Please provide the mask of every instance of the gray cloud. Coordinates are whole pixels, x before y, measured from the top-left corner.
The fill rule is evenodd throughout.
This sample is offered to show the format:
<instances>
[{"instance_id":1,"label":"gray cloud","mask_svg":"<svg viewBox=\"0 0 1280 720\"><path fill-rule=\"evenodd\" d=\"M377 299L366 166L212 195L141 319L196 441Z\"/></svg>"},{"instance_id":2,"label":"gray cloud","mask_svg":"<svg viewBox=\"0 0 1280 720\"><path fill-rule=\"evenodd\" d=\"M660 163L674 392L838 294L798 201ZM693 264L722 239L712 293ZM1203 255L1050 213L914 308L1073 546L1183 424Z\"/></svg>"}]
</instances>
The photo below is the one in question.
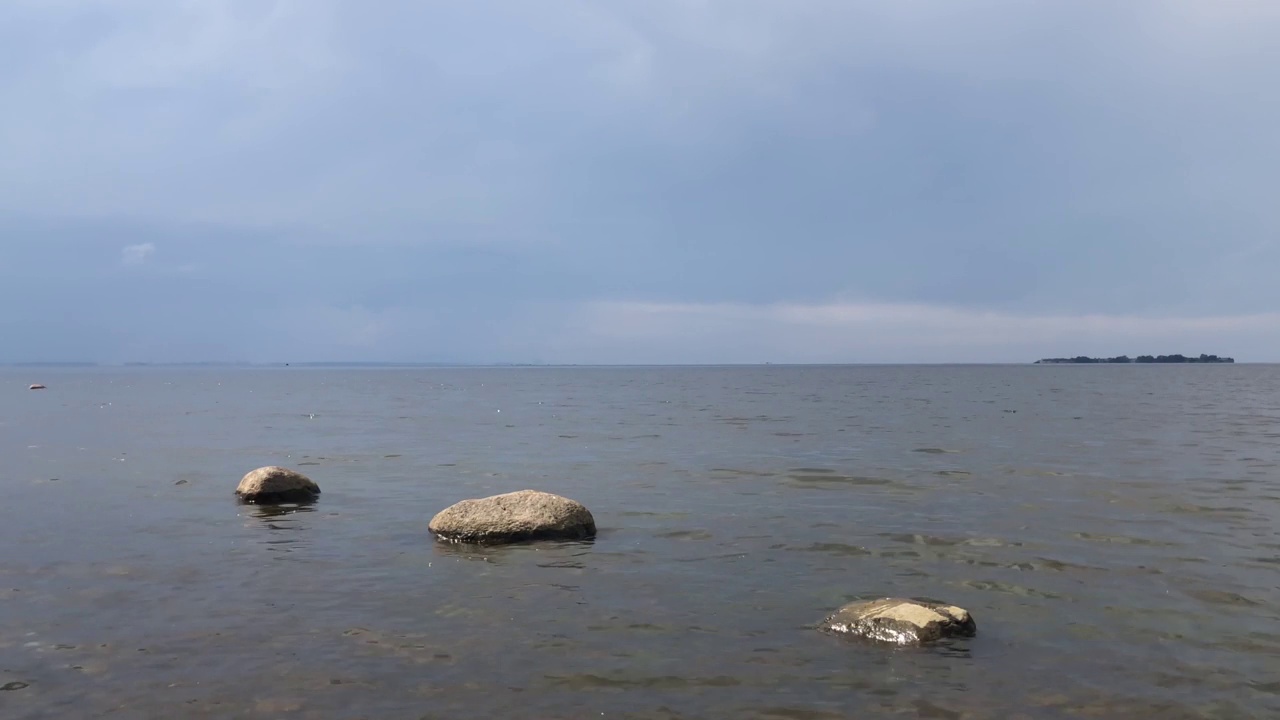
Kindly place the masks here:
<instances>
[{"instance_id":1,"label":"gray cloud","mask_svg":"<svg viewBox=\"0 0 1280 720\"><path fill-rule=\"evenodd\" d=\"M456 3L231 0L214 3L18 1L0 7L0 188L0 295L38 301L58 322L5 324L23 351L116 359L136 354L173 355L427 357L447 346L452 359L520 360L546 353L529 328L544 328L585 358L602 339L579 321L604 306L916 306L1019 317L1248 318L1280 307L1280 291L1268 275L1279 260L1280 211L1270 199L1280 148L1280 97L1269 89L1280 63L1280 10L1270 2L1136 1L1119 5L981 0L967 3L774 2ZM684 357L685 339L661 332L630 351L651 358ZM164 248L128 275L119 248ZM787 333L773 320L759 342L784 344ZM1251 346L1260 358L1280 359L1278 342ZM1069 346L1081 326L1056 324Z\"/></svg>"}]
</instances>

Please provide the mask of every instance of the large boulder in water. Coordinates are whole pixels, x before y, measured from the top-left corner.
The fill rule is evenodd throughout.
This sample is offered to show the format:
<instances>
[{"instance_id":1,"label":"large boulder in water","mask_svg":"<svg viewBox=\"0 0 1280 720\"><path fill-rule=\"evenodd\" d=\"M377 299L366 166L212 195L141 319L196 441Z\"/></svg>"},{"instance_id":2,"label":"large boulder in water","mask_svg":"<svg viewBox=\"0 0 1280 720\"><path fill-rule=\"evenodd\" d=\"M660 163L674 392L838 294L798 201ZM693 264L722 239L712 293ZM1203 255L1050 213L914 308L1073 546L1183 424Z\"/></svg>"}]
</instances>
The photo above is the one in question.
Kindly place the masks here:
<instances>
[{"instance_id":1,"label":"large boulder in water","mask_svg":"<svg viewBox=\"0 0 1280 720\"><path fill-rule=\"evenodd\" d=\"M450 542L485 544L509 543L536 540L575 540L593 538L597 532L593 516L583 505L573 500L549 493L531 490L523 490L479 499L464 500L438 513L430 522L428 528L438 539Z\"/></svg>"},{"instance_id":2,"label":"large boulder in water","mask_svg":"<svg viewBox=\"0 0 1280 720\"><path fill-rule=\"evenodd\" d=\"M303 502L312 500L321 492L316 483L304 475L291 469L275 466L268 466L254 470L244 476L234 492L242 502L265 504L287 502Z\"/></svg>"},{"instance_id":3,"label":"large boulder in water","mask_svg":"<svg viewBox=\"0 0 1280 720\"><path fill-rule=\"evenodd\" d=\"M872 601L851 603L842 607L821 623L823 630L897 644L917 644L931 642L945 637L970 636L976 634L976 622L965 609L941 603L895 598L884 598Z\"/></svg>"}]
</instances>

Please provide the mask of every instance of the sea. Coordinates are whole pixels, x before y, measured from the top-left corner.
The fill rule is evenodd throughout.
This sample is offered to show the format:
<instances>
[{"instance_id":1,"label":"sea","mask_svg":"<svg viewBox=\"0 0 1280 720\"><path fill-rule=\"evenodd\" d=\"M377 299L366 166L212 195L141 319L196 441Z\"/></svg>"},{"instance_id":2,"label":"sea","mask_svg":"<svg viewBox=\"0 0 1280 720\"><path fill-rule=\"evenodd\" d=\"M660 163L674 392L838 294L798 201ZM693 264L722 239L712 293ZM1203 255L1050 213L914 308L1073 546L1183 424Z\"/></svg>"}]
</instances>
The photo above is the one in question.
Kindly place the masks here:
<instances>
[{"instance_id":1,"label":"sea","mask_svg":"<svg viewBox=\"0 0 1280 720\"><path fill-rule=\"evenodd\" d=\"M824 720L842 718L1280 718L1280 365L830 366L412 368L186 367L3 368L0 380L0 718L254 718L342 719L591 718ZM437 543L426 529L433 514L457 501L528 488L569 496L591 508L600 531L594 541L479 547ZM978 624L976 636L923 647L888 646L820 633L822 619L846 602L886 596L938 599L969 609ZM316 504L275 507L239 505L232 492L246 471L280 464L307 473L323 490Z\"/></svg>"}]
</instances>

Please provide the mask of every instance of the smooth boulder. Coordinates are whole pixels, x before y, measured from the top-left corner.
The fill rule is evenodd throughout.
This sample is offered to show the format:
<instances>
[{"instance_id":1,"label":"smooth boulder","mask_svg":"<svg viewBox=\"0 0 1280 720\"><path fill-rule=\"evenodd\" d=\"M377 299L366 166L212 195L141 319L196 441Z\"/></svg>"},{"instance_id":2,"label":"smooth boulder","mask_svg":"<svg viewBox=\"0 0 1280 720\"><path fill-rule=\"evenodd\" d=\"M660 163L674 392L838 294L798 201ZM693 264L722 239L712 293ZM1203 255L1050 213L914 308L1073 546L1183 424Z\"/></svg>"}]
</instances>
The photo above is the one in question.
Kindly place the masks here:
<instances>
[{"instance_id":1,"label":"smooth boulder","mask_svg":"<svg viewBox=\"0 0 1280 720\"><path fill-rule=\"evenodd\" d=\"M976 624L969 612L961 608L942 603L896 598L885 598L872 601L856 602L843 606L822 623L822 630L896 644L916 644L932 642L946 637L967 637L976 634Z\"/></svg>"},{"instance_id":2,"label":"smooth boulder","mask_svg":"<svg viewBox=\"0 0 1280 720\"><path fill-rule=\"evenodd\" d=\"M573 500L549 493L531 490L523 490L479 499L464 500L440 512L429 522L428 530L440 540L458 543L495 544L542 540L577 540L593 538L596 533L594 518L587 508Z\"/></svg>"},{"instance_id":3,"label":"smooth boulder","mask_svg":"<svg viewBox=\"0 0 1280 720\"><path fill-rule=\"evenodd\" d=\"M312 500L321 492L316 483L306 476L291 469L275 466L269 466L256 469L245 475L235 490L235 494L243 502L264 504L287 502L303 502Z\"/></svg>"}]
</instances>

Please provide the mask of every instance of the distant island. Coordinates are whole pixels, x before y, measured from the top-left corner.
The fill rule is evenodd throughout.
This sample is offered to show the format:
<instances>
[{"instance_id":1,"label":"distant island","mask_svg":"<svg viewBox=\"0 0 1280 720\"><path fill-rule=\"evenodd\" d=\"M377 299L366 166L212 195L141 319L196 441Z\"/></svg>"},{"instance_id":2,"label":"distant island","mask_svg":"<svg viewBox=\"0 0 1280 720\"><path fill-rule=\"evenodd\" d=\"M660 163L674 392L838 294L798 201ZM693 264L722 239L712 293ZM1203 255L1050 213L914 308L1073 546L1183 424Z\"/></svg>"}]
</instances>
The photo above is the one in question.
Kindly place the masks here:
<instances>
[{"instance_id":1,"label":"distant island","mask_svg":"<svg viewBox=\"0 0 1280 720\"><path fill-rule=\"evenodd\" d=\"M1197 357L1178 354L1157 356L1143 355L1133 358L1124 355L1110 358L1094 358L1083 356L1071 358L1048 358L1039 360L1034 364L1127 364L1131 363L1152 364L1193 363L1234 363L1234 358L1202 354Z\"/></svg>"}]
</instances>

